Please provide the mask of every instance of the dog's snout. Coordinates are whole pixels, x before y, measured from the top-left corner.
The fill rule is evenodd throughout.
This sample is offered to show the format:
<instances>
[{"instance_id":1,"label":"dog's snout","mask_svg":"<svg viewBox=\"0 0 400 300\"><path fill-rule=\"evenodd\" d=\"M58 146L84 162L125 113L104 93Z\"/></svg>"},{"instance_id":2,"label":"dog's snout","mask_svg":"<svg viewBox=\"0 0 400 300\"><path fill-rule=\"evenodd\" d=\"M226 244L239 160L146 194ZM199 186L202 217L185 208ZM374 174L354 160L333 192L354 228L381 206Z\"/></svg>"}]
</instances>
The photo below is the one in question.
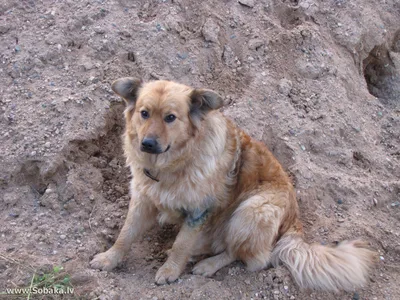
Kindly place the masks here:
<instances>
[{"instance_id":1,"label":"dog's snout","mask_svg":"<svg viewBox=\"0 0 400 300\"><path fill-rule=\"evenodd\" d=\"M159 145L156 139L154 138L144 138L141 145L141 150L147 152L151 153L155 153L159 152Z\"/></svg>"},{"instance_id":2,"label":"dog's snout","mask_svg":"<svg viewBox=\"0 0 400 300\"><path fill-rule=\"evenodd\" d=\"M145 148L150 149L155 149L158 145L157 141L155 140L157 139L151 138L144 138L142 142L142 146Z\"/></svg>"}]
</instances>

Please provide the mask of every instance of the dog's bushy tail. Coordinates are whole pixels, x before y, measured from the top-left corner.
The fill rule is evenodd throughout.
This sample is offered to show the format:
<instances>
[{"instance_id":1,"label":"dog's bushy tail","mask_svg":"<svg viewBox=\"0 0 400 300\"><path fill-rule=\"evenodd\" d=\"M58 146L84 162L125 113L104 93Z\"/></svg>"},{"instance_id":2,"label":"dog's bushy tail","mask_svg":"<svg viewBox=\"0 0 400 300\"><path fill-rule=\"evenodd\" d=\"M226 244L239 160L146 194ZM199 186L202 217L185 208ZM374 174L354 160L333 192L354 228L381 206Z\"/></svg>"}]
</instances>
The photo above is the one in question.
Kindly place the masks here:
<instances>
[{"instance_id":1,"label":"dog's bushy tail","mask_svg":"<svg viewBox=\"0 0 400 300\"><path fill-rule=\"evenodd\" d=\"M299 286L303 288L308 288L335 292L340 290L351 291L358 287L363 286L367 281L369 271L376 260L376 253L366 248L366 243L359 241L346 241L339 244L335 247L330 247L317 244L310 245L305 242L300 234L294 233L289 233L284 235L277 243L272 253L272 265L277 266L281 261L289 269Z\"/></svg>"}]
</instances>

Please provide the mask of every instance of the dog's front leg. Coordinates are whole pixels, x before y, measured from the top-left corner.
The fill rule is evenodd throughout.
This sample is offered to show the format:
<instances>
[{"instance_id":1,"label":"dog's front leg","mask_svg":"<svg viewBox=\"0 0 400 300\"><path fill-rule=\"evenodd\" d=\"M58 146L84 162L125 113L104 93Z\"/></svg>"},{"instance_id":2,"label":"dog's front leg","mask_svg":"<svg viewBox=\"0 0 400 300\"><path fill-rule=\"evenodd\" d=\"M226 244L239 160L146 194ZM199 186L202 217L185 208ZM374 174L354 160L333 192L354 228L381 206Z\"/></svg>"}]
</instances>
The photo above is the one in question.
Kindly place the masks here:
<instances>
[{"instance_id":1,"label":"dog's front leg","mask_svg":"<svg viewBox=\"0 0 400 300\"><path fill-rule=\"evenodd\" d=\"M192 250L199 236L201 226L190 226L186 221L182 226L180 231L174 243L172 248L169 252L169 255L167 260L164 264L158 271L156 274L155 280L157 284L164 284L175 281L180 275L184 269L192 253Z\"/></svg>"},{"instance_id":2,"label":"dog's front leg","mask_svg":"<svg viewBox=\"0 0 400 300\"><path fill-rule=\"evenodd\" d=\"M117 240L111 248L105 252L96 255L90 263L91 267L94 268L109 271L116 267L122 260L124 256L129 250L133 242L137 239L155 223L157 211L156 207L151 202L146 199L140 199L134 196L132 196L126 220Z\"/></svg>"}]
</instances>

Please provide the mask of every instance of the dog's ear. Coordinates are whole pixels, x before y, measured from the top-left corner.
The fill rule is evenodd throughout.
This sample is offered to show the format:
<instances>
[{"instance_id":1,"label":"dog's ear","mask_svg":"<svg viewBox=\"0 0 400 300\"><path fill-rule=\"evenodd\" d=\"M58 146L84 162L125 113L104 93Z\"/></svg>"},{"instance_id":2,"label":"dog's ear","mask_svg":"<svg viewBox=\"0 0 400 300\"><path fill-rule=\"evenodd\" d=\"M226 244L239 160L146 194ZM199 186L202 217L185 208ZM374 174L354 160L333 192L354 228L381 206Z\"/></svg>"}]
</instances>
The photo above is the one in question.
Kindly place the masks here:
<instances>
[{"instance_id":1,"label":"dog's ear","mask_svg":"<svg viewBox=\"0 0 400 300\"><path fill-rule=\"evenodd\" d=\"M120 96L125 100L127 104L135 104L138 94L138 90L142 84L142 81L139 79L130 77L126 77L124 78L120 78L113 82L111 87L114 92Z\"/></svg>"},{"instance_id":2,"label":"dog's ear","mask_svg":"<svg viewBox=\"0 0 400 300\"><path fill-rule=\"evenodd\" d=\"M203 89L196 89L191 92L190 98L190 116L192 119L197 119L200 121L209 111L218 109L223 106L223 100L221 96L215 92L211 90Z\"/></svg>"}]
</instances>

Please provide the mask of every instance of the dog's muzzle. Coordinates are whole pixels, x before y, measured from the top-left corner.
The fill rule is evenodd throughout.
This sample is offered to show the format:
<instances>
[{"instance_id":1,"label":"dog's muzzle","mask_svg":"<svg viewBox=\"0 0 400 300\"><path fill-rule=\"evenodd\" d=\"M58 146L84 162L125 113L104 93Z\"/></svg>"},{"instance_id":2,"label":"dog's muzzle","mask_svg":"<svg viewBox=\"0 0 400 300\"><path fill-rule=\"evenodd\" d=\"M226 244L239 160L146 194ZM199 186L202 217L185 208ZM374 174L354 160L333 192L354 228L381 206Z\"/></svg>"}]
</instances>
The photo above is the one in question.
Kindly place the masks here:
<instances>
[{"instance_id":1,"label":"dog's muzzle","mask_svg":"<svg viewBox=\"0 0 400 300\"><path fill-rule=\"evenodd\" d=\"M144 138L141 144L140 150L144 152L145 152L153 154L159 154L167 152L169 150L170 146L168 144L168 147L163 151L161 147L155 138Z\"/></svg>"}]
</instances>

